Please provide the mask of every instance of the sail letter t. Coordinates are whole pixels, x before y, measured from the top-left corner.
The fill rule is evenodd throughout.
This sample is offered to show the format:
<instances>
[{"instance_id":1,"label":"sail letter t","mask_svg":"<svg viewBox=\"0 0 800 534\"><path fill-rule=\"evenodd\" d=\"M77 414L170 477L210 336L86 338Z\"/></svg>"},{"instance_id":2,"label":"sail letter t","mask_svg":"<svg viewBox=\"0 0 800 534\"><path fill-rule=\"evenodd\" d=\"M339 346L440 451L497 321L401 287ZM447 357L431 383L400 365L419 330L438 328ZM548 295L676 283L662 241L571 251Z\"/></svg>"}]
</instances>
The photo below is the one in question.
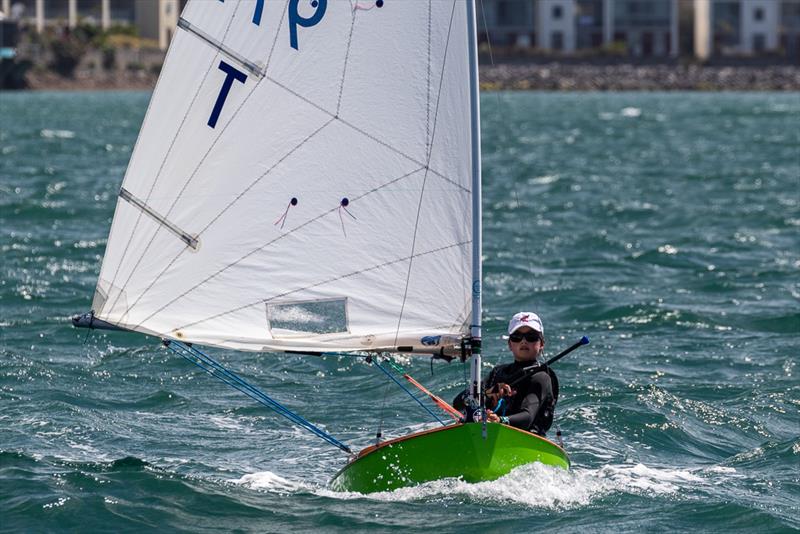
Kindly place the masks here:
<instances>
[{"instance_id":1,"label":"sail letter t","mask_svg":"<svg viewBox=\"0 0 800 534\"><path fill-rule=\"evenodd\" d=\"M220 61L219 69L226 73L226 77L224 81L208 122L208 126L214 129L218 119L234 80L244 83L247 79L247 75L224 61Z\"/></svg>"}]
</instances>

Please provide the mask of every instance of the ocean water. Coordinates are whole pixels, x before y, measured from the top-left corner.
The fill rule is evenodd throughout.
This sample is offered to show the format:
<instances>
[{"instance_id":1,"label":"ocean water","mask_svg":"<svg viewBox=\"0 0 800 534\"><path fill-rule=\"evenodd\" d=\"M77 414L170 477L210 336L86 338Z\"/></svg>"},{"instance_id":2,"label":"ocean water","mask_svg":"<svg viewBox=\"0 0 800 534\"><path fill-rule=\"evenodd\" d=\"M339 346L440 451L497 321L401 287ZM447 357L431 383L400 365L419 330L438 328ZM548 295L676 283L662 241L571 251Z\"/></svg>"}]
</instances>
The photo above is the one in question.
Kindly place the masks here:
<instances>
[{"instance_id":1,"label":"ocean water","mask_svg":"<svg viewBox=\"0 0 800 534\"><path fill-rule=\"evenodd\" d=\"M214 381L146 336L73 330L69 316L89 309L119 186L149 99L149 93L2 93L0 101L0 531L240 532L345 531L529 532L544 529L562 532L723 531L792 532L800 529L800 94L493 93L482 95L484 198L484 346L487 367L510 358L501 336L512 312L537 310L544 319L550 356L586 334L593 342L556 364L562 388L556 417L574 466L567 472L535 464L519 468L500 480L473 485L450 479L376 495L335 493L326 484L347 459L341 452ZM320 358L210 351L278 399L356 448L369 445L381 420L389 437L433 426L428 416L365 362L345 357ZM463 386L463 366L419 359L403 361L413 376L447 399Z\"/></svg>"}]
</instances>

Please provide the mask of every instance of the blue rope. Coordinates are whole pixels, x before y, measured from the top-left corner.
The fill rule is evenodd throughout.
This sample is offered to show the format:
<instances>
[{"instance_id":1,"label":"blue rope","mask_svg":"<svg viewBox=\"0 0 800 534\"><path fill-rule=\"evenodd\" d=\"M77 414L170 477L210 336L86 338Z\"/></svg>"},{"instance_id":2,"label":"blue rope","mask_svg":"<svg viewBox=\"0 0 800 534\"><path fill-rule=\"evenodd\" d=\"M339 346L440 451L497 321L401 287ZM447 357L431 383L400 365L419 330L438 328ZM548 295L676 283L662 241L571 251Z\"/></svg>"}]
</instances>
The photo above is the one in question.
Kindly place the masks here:
<instances>
[{"instance_id":1,"label":"blue rope","mask_svg":"<svg viewBox=\"0 0 800 534\"><path fill-rule=\"evenodd\" d=\"M380 364L377 358L373 358L372 361L376 366L402 389L435 419L444 426L447 424L443 421L433 412L426 406L408 389L388 371L382 366Z\"/></svg>"},{"instance_id":2,"label":"blue rope","mask_svg":"<svg viewBox=\"0 0 800 534\"><path fill-rule=\"evenodd\" d=\"M323 430L314 425L256 388L212 358L192 346L176 341L169 341L164 343L170 350L196 365L217 379L241 392L300 426L308 430L332 445L348 453L352 453L351 449Z\"/></svg>"}]
</instances>

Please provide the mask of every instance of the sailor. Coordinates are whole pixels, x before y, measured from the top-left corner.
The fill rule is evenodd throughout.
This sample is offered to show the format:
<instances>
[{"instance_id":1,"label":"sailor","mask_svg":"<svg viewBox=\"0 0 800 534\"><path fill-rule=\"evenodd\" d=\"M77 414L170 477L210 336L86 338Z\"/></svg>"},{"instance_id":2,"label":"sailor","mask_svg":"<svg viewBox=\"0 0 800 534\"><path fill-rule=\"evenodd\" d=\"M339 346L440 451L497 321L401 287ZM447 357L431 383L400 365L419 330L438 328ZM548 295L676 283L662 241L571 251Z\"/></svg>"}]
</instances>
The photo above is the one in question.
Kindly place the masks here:
<instances>
[{"instance_id":1,"label":"sailor","mask_svg":"<svg viewBox=\"0 0 800 534\"><path fill-rule=\"evenodd\" d=\"M554 410L558 394L558 381L553 371L539 362L545 343L542 321L537 314L530 312L520 312L513 316L508 325L508 346L514 357L514 363L496 365L484 381L487 421L505 424L544 436L552 424ZM465 408L464 391L452 402L455 408L461 410Z\"/></svg>"}]
</instances>

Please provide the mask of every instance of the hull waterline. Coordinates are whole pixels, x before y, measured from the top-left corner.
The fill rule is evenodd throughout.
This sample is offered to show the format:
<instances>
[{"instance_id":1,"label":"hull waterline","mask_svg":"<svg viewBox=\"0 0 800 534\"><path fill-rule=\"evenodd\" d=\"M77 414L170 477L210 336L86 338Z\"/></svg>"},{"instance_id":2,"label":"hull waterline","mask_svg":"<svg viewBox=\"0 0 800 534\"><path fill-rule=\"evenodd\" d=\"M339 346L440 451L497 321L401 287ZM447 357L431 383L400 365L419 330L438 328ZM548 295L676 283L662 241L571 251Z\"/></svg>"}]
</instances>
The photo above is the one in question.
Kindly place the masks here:
<instances>
[{"instance_id":1,"label":"hull waterline","mask_svg":"<svg viewBox=\"0 0 800 534\"><path fill-rule=\"evenodd\" d=\"M479 423L468 423L449 426L409 435L365 449L336 475L330 484L334 490L367 493L392 490L444 478L460 478L468 482L477 482L497 479L519 466L537 461L547 465L569 468L570 463L566 452L557 445L537 435L504 425L493 423L486 424L486 438L483 437L483 425Z\"/></svg>"}]
</instances>

